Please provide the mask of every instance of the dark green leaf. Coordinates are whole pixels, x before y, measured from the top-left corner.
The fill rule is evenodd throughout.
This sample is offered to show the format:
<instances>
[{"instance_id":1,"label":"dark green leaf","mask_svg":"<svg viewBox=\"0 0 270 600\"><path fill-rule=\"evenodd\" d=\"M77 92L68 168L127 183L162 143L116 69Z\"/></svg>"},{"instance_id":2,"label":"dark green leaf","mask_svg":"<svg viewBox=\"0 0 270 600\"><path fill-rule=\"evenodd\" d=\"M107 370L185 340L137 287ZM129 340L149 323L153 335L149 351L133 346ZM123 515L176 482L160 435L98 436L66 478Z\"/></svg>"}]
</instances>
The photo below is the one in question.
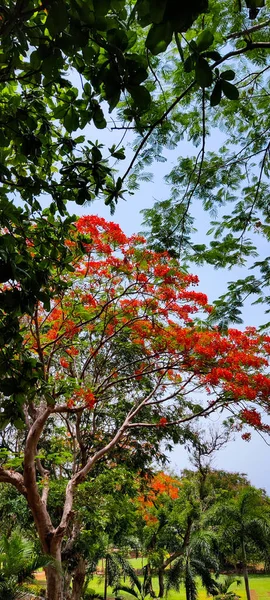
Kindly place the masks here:
<instances>
[{"instance_id":1,"label":"dark green leaf","mask_svg":"<svg viewBox=\"0 0 270 600\"><path fill-rule=\"evenodd\" d=\"M151 102L151 96L148 90L143 86L131 86L127 88L129 92L130 93L135 104L140 110L144 110L148 108Z\"/></svg>"},{"instance_id":2,"label":"dark green leaf","mask_svg":"<svg viewBox=\"0 0 270 600\"><path fill-rule=\"evenodd\" d=\"M212 44L214 40L214 36L212 32L210 30L206 29L204 30L203 30L199 36L196 41L197 43L197 48L199 52L201 52L207 50Z\"/></svg>"},{"instance_id":3,"label":"dark green leaf","mask_svg":"<svg viewBox=\"0 0 270 600\"><path fill-rule=\"evenodd\" d=\"M235 72L232 70L225 70L227 71L223 71L220 75L221 78L225 80L230 81L234 79L235 77Z\"/></svg>"},{"instance_id":4,"label":"dark green leaf","mask_svg":"<svg viewBox=\"0 0 270 600\"><path fill-rule=\"evenodd\" d=\"M158 24L152 26L148 34L146 41L146 47L155 55L165 51L170 43L172 39L173 31L173 24L169 22Z\"/></svg>"},{"instance_id":5,"label":"dark green leaf","mask_svg":"<svg viewBox=\"0 0 270 600\"><path fill-rule=\"evenodd\" d=\"M190 72L193 70L194 66L194 55L192 54L188 56L184 63L184 70L189 73Z\"/></svg>"},{"instance_id":6,"label":"dark green leaf","mask_svg":"<svg viewBox=\"0 0 270 600\"><path fill-rule=\"evenodd\" d=\"M53 3L49 8L48 16L46 22L46 26L51 34L53 36L54 36L63 31L64 31L67 26L69 21L66 3L62 2L62 0L57 0L59 1Z\"/></svg>"},{"instance_id":7,"label":"dark green leaf","mask_svg":"<svg viewBox=\"0 0 270 600\"><path fill-rule=\"evenodd\" d=\"M221 82L218 80L215 85L210 97L210 104L211 106L215 106L219 104L221 100L222 90Z\"/></svg>"},{"instance_id":8,"label":"dark green leaf","mask_svg":"<svg viewBox=\"0 0 270 600\"><path fill-rule=\"evenodd\" d=\"M73 106L71 106L68 110L64 118L64 125L69 134L71 133L79 128L79 118L77 113Z\"/></svg>"},{"instance_id":9,"label":"dark green leaf","mask_svg":"<svg viewBox=\"0 0 270 600\"><path fill-rule=\"evenodd\" d=\"M93 115L93 119L95 126L99 129L103 129L106 127L107 123L102 110L98 105L94 110Z\"/></svg>"},{"instance_id":10,"label":"dark green leaf","mask_svg":"<svg viewBox=\"0 0 270 600\"><path fill-rule=\"evenodd\" d=\"M199 85L199 86L203 88L208 87L212 84L213 76L212 71L208 63L204 58L200 57L197 62L195 66L195 75L196 81Z\"/></svg>"},{"instance_id":11,"label":"dark green leaf","mask_svg":"<svg viewBox=\"0 0 270 600\"><path fill-rule=\"evenodd\" d=\"M224 94L228 99L233 100L237 100L239 97L239 92L237 87L225 80L222 80L222 89Z\"/></svg>"}]
</instances>

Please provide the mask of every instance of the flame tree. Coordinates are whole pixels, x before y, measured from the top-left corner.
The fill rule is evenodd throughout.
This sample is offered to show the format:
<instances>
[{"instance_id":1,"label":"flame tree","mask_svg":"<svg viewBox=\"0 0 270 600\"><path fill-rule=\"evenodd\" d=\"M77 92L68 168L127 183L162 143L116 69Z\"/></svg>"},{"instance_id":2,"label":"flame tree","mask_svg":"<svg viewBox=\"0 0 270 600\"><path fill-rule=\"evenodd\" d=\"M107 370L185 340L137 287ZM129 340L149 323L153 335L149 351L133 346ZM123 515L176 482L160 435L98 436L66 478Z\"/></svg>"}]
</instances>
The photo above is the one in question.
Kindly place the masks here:
<instances>
[{"instance_id":1,"label":"flame tree","mask_svg":"<svg viewBox=\"0 0 270 600\"><path fill-rule=\"evenodd\" d=\"M139 440L142 448L158 445L159 440L187 436L190 424L206 418L213 413L227 409L237 428L250 424L267 433L269 427L263 423L260 411L269 411L270 379L267 374L270 338L261 336L253 328L242 332L232 329L225 335L215 329L207 329L201 325L203 314L211 311L205 295L192 289L197 283L197 277L183 273L177 261L166 254L150 251L140 236L126 237L117 225L93 216L78 219L67 242L71 259L61 274L60 292L50 305L37 302L33 316L22 315L20 324L23 341L23 356L27 355L32 363L32 384L25 386L23 370L20 377L20 354L16 357L1 384L1 417L3 429L3 448L0 481L13 485L25 496L33 517L43 551L61 562L62 543L70 533L74 517L74 498L78 485L84 481L97 463L115 451L118 456L133 448ZM57 524L49 512L50 480L65 478L66 484L61 515ZM44 451L52 429L60 424L66 428L66 447L57 460L57 449L49 454ZM51 600L62 600L62 573L50 565L47 569L47 597ZM30 236L27 242L35 259L35 247Z\"/></svg>"}]
</instances>

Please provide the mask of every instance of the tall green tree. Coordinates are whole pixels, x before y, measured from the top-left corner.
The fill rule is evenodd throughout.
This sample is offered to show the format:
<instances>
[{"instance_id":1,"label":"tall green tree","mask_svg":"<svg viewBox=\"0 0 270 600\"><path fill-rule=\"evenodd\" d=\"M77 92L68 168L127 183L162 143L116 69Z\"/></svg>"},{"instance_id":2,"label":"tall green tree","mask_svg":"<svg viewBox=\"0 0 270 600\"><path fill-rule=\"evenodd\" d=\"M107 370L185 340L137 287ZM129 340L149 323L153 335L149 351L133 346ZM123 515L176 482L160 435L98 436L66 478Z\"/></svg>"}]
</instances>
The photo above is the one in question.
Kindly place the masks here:
<instances>
[{"instance_id":1,"label":"tall green tree","mask_svg":"<svg viewBox=\"0 0 270 600\"><path fill-rule=\"evenodd\" d=\"M247 600L251 599L248 574L248 565L256 556L255 560L264 557L269 549L269 503L260 490L249 487L241 491L235 498L228 502L224 502L213 507L212 514L210 521L217 526L218 534L221 540L221 546L228 555L235 560L240 560L242 567L245 584L246 596Z\"/></svg>"}]
</instances>

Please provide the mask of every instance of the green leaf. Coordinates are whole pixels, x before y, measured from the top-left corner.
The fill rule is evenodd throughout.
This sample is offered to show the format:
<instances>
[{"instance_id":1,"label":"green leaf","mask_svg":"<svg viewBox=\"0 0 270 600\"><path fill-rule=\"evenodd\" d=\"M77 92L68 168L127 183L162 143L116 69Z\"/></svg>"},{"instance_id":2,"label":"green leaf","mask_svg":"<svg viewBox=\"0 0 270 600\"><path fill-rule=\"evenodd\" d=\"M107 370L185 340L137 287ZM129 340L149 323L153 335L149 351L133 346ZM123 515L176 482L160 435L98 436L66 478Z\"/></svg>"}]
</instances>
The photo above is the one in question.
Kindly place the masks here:
<instances>
[{"instance_id":1,"label":"green leaf","mask_svg":"<svg viewBox=\"0 0 270 600\"><path fill-rule=\"evenodd\" d=\"M207 51L202 54L205 58L209 58L214 61L217 61L221 59L221 56L219 52L215 51Z\"/></svg>"},{"instance_id":2,"label":"green leaf","mask_svg":"<svg viewBox=\"0 0 270 600\"><path fill-rule=\"evenodd\" d=\"M79 125L79 118L77 113L73 106L71 106L68 110L64 118L64 125L67 131L70 133L78 129Z\"/></svg>"},{"instance_id":3,"label":"green leaf","mask_svg":"<svg viewBox=\"0 0 270 600\"><path fill-rule=\"evenodd\" d=\"M84 93L89 96L91 96L92 90L91 86L89 82L86 82L84 85Z\"/></svg>"},{"instance_id":4,"label":"green leaf","mask_svg":"<svg viewBox=\"0 0 270 600\"><path fill-rule=\"evenodd\" d=\"M237 87L225 80L222 80L222 89L226 97L231 100L237 100L239 97L239 92Z\"/></svg>"},{"instance_id":5,"label":"green leaf","mask_svg":"<svg viewBox=\"0 0 270 600\"><path fill-rule=\"evenodd\" d=\"M149 32L145 43L147 48L151 51L154 56L166 50L172 39L173 31L173 25L169 21L165 23L158 24L152 26Z\"/></svg>"},{"instance_id":6,"label":"green leaf","mask_svg":"<svg viewBox=\"0 0 270 600\"><path fill-rule=\"evenodd\" d=\"M151 2L151 19L154 24L160 24L163 19L164 14L166 7L166 1L162 0L156 0L153 2Z\"/></svg>"},{"instance_id":7,"label":"green leaf","mask_svg":"<svg viewBox=\"0 0 270 600\"><path fill-rule=\"evenodd\" d=\"M128 45L128 37L126 33L123 29L119 29L115 28L114 29L110 29L107 33L107 39L110 44L114 45L122 50L126 49Z\"/></svg>"},{"instance_id":8,"label":"green leaf","mask_svg":"<svg viewBox=\"0 0 270 600\"><path fill-rule=\"evenodd\" d=\"M197 43L197 48L199 52L201 52L207 50L212 44L214 40L214 36L210 30L206 29L204 30L203 30L199 36L196 41Z\"/></svg>"},{"instance_id":9,"label":"green leaf","mask_svg":"<svg viewBox=\"0 0 270 600\"><path fill-rule=\"evenodd\" d=\"M234 79L235 77L235 72L232 70L226 70L220 74L220 77L225 80L230 81Z\"/></svg>"},{"instance_id":10,"label":"green leaf","mask_svg":"<svg viewBox=\"0 0 270 600\"><path fill-rule=\"evenodd\" d=\"M192 71L194 67L194 62L195 58L194 54L192 54L188 56L184 63L184 70L188 73Z\"/></svg>"},{"instance_id":11,"label":"green leaf","mask_svg":"<svg viewBox=\"0 0 270 600\"><path fill-rule=\"evenodd\" d=\"M49 9L49 13L46 22L46 26L50 33L53 37L59 33L65 30L69 22L68 11L67 13L66 3L59 0L52 4Z\"/></svg>"},{"instance_id":12,"label":"green leaf","mask_svg":"<svg viewBox=\"0 0 270 600\"><path fill-rule=\"evenodd\" d=\"M33 69L37 69L40 67L42 59L40 55L40 54L39 50L36 50L32 52L30 56L30 64Z\"/></svg>"},{"instance_id":13,"label":"green leaf","mask_svg":"<svg viewBox=\"0 0 270 600\"><path fill-rule=\"evenodd\" d=\"M93 0L93 5L96 16L102 16L104 17L108 12L110 8L110 0Z\"/></svg>"},{"instance_id":14,"label":"green leaf","mask_svg":"<svg viewBox=\"0 0 270 600\"><path fill-rule=\"evenodd\" d=\"M146 110L149 106L151 102L151 96L148 90L143 86L129 86L128 90L136 106L141 110Z\"/></svg>"},{"instance_id":15,"label":"green leaf","mask_svg":"<svg viewBox=\"0 0 270 600\"><path fill-rule=\"evenodd\" d=\"M102 110L99 105L94 109L93 116L93 121L97 129L103 129L106 127L107 123Z\"/></svg>"},{"instance_id":16,"label":"green leaf","mask_svg":"<svg viewBox=\"0 0 270 600\"><path fill-rule=\"evenodd\" d=\"M196 81L199 85L199 86L203 88L208 87L212 84L213 76L212 71L208 63L204 58L200 57L197 62L195 68L195 75Z\"/></svg>"},{"instance_id":17,"label":"green leaf","mask_svg":"<svg viewBox=\"0 0 270 600\"><path fill-rule=\"evenodd\" d=\"M210 97L210 105L212 106L216 106L220 103L222 94L222 86L220 80L218 80L215 85Z\"/></svg>"}]
</instances>

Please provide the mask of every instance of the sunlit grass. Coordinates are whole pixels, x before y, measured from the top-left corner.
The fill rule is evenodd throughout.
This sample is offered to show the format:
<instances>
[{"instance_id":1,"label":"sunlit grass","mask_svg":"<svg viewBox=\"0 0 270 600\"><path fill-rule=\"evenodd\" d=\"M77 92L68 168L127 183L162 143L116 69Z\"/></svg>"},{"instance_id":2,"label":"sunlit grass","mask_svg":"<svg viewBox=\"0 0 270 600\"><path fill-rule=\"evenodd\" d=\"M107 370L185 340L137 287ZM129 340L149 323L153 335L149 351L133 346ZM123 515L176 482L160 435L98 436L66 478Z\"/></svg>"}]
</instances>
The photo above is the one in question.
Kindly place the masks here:
<instances>
[{"instance_id":1,"label":"sunlit grass","mask_svg":"<svg viewBox=\"0 0 270 600\"><path fill-rule=\"evenodd\" d=\"M249 579L251 590L257 593L257 597L253 600L270 600L270 576L258 575L252 575ZM100 594L103 594L104 585L102 576L94 576L89 585L88 586ZM185 591L183 585L179 592L173 590L168 593L168 600L185 600ZM240 586L233 585L231 589L236 591L235 592L240 596L241 600L245 600L246 598L244 583L243 577L237 576L241 581ZM198 581L199 600L210 600L211 597L208 596ZM158 581L155 576L153 579L153 586L156 594L158 590ZM108 597L113 599L114 595L112 589L108 587ZM132 597L125 593L121 593L121 596L127 600L132 600Z\"/></svg>"},{"instance_id":2,"label":"sunlit grass","mask_svg":"<svg viewBox=\"0 0 270 600\"><path fill-rule=\"evenodd\" d=\"M270 576L264 575L253 575L249 576L250 588L251 591L255 592L253 600L270 600ZM103 575L94 575L90 582L89 587L99 594L103 595L104 587L104 579ZM186 600L184 587L181 587L179 592L171 590L168 595L168 600ZM239 586L233 585L231 589L236 591L235 592L240 596L241 600L246 600L244 581L242 577L236 576L241 580L241 584ZM198 580L199 600L211 600L211 597L208 596ZM137 569L142 568L142 558L131 559L132 566ZM37 575L39 585L46 585L44 574L40 572ZM157 577L153 577L153 586L156 593L158 592L158 581ZM108 591L108 598L114 598L113 590L109 586ZM125 600L132 600L132 597L123 592L121 595ZM101 571L104 564L100 561L97 569Z\"/></svg>"}]
</instances>

